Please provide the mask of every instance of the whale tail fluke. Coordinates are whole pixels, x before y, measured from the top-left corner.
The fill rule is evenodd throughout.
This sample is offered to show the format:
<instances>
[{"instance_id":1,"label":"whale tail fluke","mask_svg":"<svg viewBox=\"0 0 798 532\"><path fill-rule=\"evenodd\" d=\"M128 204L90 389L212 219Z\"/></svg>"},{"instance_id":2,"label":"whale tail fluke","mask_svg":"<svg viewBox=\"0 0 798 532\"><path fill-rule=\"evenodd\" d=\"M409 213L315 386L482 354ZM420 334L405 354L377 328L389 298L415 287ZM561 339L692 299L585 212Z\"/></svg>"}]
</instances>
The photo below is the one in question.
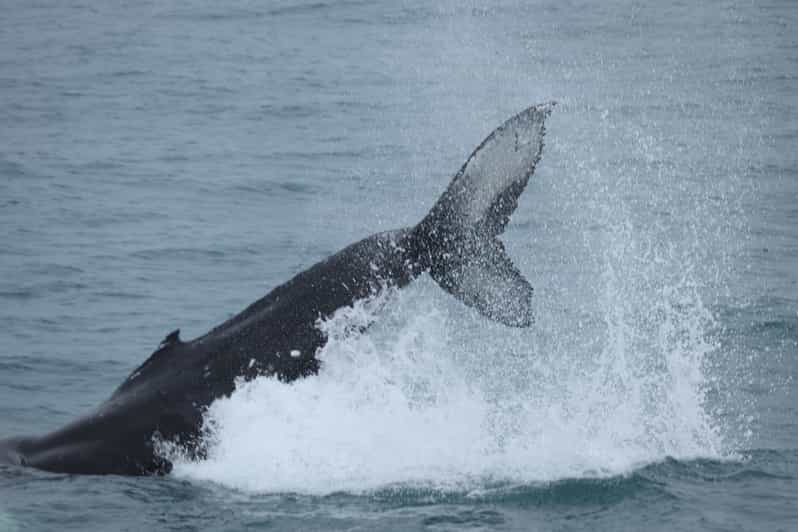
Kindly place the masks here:
<instances>
[{"instance_id":1,"label":"whale tail fluke","mask_svg":"<svg viewBox=\"0 0 798 532\"><path fill-rule=\"evenodd\" d=\"M490 134L473 152L429 213L412 231L420 245L420 259L440 286L465 303L490 318L510 326L525 327L532 323L531 298L533 289L507 255L502 243L497 237L503 232L510 217L517 206L518 200L541 157L545 130L544 123L555 103L532 106L512 117Z\"/></svg>"}]
</instances>

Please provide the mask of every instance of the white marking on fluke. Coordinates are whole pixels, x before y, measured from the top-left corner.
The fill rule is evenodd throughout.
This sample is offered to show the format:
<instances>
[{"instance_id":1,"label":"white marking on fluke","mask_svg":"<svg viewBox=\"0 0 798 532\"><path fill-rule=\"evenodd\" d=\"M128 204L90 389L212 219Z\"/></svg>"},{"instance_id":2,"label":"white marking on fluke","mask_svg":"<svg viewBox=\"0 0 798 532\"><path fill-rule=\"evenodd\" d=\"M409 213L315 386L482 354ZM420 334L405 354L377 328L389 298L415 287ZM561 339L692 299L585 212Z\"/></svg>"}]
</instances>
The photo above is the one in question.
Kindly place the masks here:
<instances>
[{"instance_id":1,"label":"white marking on fluke","mask_svg":"<svg viewBox=\"0 0 798 532\"><path fill-rule=\"evenodd\" d=\"M290 356L293 358L298 358L301 356L301 352L298 350L295 349L290 351Z\"/></svg>"}]
</instances>

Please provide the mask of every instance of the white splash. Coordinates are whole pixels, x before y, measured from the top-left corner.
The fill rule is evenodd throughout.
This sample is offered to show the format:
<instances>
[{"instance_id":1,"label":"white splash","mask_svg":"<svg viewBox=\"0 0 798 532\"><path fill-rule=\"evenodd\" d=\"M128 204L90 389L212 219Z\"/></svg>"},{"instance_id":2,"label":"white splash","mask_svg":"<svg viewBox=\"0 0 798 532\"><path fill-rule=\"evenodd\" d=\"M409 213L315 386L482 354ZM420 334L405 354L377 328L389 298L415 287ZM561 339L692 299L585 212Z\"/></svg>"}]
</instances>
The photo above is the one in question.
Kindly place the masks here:
<instances>
[{"instance_id":1,"label":"white splash","mask_svg":"<svg viewBox=\"0 0 798 532\"><path fill-rule=\"evenodd\" d=\"M665 457L720 456L720 440L703 409L702 357L711 347L702 337L707 315L688 287L662 287L662 298L652 309L651 319L640 321L639 308L624 298L637 286L619 286L623 279L610 263L606 273L606 300L599 303L606 311L592 326L581 325L578 334L566 335L566 328L576 326L554 319L525 330L493 325L450 299L429 279L342 310L321 326L330 339L318 356L324 362L320 375L285 384L267 377L240 384L232 397L214 402L205 418L211 443L209 457L202 461L177 460L175 472L177 476L218 482L244 491L326 493L342 490L359 492L397 483L423 484L448 489L475 489L490 481L533 482L573 477L614 475ZM588 344L571 341L596 334L598 341ZM372 323L366 333L355 332Z\"/></svg>"}]
</instances>

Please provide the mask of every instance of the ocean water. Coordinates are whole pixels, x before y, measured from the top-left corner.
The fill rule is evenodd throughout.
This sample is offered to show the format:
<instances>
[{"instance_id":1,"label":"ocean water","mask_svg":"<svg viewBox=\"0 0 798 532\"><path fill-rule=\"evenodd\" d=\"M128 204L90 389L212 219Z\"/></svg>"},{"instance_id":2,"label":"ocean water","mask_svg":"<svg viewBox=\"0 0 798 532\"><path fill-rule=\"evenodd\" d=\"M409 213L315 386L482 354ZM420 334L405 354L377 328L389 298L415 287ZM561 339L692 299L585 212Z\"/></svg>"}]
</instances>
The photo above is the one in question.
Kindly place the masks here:
<instances>
[{"instance_id":1,"label":"ocean water","mask_svg":"<svg viewBox=\"0 0 798 532\"><path fill-rule=\"evenodd\" d=\"M264 378L249 382L208 409L211 453L203 462L178 459L170 476L137 478L66 476L0 465L0 530L798 530L798 48L798 6L793 2L475 1L72 2L6 0L0 23L0 436L50 431L96 406L176 327L186 339L203 333L304 268L370 233L415 224L428 210L474 147L500 122L528 105L556 99L542 159L502 240L535 289L535 325L522 331L493 324L449 297L429 278L349 308L320 324L329 337L320 375L287 385Z\"/></svg>"}]
</instances>

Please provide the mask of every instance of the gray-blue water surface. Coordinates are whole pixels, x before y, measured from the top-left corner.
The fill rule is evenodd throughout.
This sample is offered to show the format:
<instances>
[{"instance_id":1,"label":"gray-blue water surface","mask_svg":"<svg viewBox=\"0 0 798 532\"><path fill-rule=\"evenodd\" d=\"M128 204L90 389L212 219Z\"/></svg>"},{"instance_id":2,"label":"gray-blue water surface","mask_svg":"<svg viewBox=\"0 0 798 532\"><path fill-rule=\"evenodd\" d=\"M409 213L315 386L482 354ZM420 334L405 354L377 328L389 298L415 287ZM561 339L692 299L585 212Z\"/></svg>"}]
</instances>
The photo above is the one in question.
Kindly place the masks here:
<instances>
[{"instance_id":1,"label":"gray-blue water surface","mask_svg":"<svg viewBox=\"0 0 798 532\"><path fill-rule=\"evenodd\" d=\"M481 138L507 117L532 103L557 100L540 164L503 239L535 289L536 324L528 331L506 330L454 302L427 279L388 299L363 338L344 339L323 353L326 371L349 375L340 386L321 375L294 387L265 382L215 411L220 451L205 463L185 463L163 478L78 477L0 466L0 530L642 530L797 530L798 526L798 61L798 9L793 2L436 2L30 2L4 1L0 34L0 436L49 431L98 405L176 327L188 338L202 333L304 268L360 237L419 221Z\"/></svg>"}]
</instances>

